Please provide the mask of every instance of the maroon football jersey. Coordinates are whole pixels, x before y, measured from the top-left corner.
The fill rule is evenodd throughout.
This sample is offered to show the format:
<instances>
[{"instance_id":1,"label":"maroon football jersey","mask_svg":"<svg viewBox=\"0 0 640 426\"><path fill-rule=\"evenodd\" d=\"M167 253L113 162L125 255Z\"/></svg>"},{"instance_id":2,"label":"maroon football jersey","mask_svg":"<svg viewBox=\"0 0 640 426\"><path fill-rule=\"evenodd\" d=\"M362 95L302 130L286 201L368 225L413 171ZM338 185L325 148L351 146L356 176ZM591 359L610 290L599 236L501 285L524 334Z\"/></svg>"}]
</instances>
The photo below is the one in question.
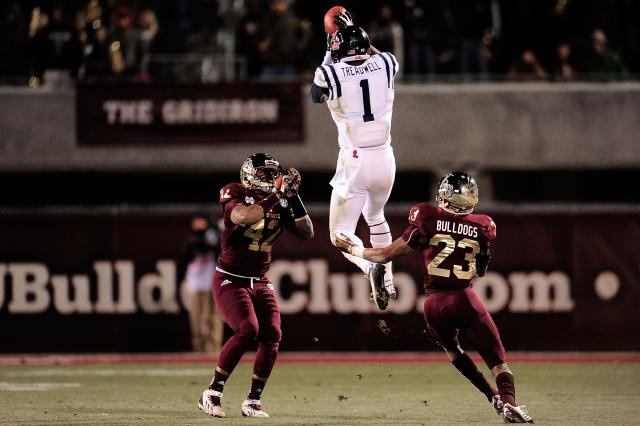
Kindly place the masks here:
<instances>
[{"instance_id":1,"label":"maroon football jersey","mask_svg":"<svg viewBox=\"0 0 640 426\"><path fill-rule=\"evenodd\" d=\"M409 225L403 234L402 238L409 246L416 250L420 250L423 261L424 272L424 288L426 295L442 289L469 287L476 274L476 254L485 251L496 235L496 225L489 216L481 214L455 215L427 203L422 203L415 206L410 210Z\"/></svg>"},{"instance_id":2,"label":"maroon football jersey","mask_svg":"<svg viewBox=\"0 0 640 426\"><path fill-rule=\"evenodd\" d=\"M220 197L219 201L223 208L225 228L221 238L221 254L218 261L218 266L225 271L242 276L263 278L270 266L272 245L281 233L285 221L290 220L292 214L290 208L284 208L278 203L265 212L265 218L250 226L242 226L234 224L231 220L231 211L238 205L249 205L259 201L266 196L262 192L250 190L238 183L232 183L223 187L220 191Z\"/></svg>"}]
</instances>

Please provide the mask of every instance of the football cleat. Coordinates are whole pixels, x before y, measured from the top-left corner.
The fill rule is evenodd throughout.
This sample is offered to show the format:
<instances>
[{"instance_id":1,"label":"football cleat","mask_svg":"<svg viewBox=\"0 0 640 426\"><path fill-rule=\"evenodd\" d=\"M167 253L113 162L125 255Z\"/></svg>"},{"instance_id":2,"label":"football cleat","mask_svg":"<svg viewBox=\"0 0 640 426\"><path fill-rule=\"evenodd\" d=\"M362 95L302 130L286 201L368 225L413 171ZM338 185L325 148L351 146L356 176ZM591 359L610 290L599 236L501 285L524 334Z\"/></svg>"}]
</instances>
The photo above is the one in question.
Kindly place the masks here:
<instances>
[{"instance_id":1,"label":"football cleat","mask_svg":"<svg viewBox=\"0 0 640 426\"><path fill-rule=\"evenodd\" d=\"M512 405L508 403L504 403L502 415L505 423L535 423L531 416L529 416L527 412L523 406Z\"/></svg>"},{"instance_id":2,"label":"football cleat","mask_svg":"<svg viewBox=\"0 0 640 426\"><path fill-rule=\"evenodd\" d=\"M385 286L384 279L385 267L383 264L371 263L369 268L368 277L370 281L372 298L380 310L385 310L387 307L389 299L389 294Z\"/></svg>"},{"instance_id":3,"label":"football cleat","mask_svg":"<svg viewBox=\"0 0 640 426\"><path fill-rule=\"evenodd\" d=\"M222 392L215 391L210 389L206 389L203 393L201 397L198 402L198 408L210 416L215 417L227 417L223 410L221 406L220 400L222 396Z\"/></svg>"},{"instance_id":4,"label":"football cleat","mask_svg":"<svg viewBox=\"0 0 640 426\"><path fill-rule=\"evenodd\" d=\"M501 401L501 397L498 395L494 395L491 402L492 406L498 415L502 415L504 406L503 402Z\"/></svg>"},{"instance_id":5,"label":"football cleat","mask_svg":"<svg viewBox=\"0 0 640 426\"><path fill-rule=\"evenodd\" d=\"M264 411L259 400L248 399L243 401L242 406L242 417L255 417L268 418L269 414Z\"/></svg>"}]
</instances>

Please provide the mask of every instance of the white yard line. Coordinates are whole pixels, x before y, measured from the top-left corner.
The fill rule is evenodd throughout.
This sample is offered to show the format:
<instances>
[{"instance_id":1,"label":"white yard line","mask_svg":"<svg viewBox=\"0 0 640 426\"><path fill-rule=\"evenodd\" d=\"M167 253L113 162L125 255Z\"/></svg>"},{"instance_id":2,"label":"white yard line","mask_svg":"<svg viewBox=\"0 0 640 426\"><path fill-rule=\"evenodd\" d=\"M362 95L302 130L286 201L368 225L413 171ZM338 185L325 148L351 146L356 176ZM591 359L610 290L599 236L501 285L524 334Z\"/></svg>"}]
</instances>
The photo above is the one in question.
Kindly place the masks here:
<instances>
[{"instance_id":1,"label":"white yard line","mask_svg":"<svg viewBox=\"0 0 640 426\"><path fill-rule=\"evenodd\" d=\"M13 392L18 391L46 391L80 387L82 385L79 383L47 383L43 382L29 383L22 383L0 382L0 391L9 391Z\"/></svg>"}]
</instances>

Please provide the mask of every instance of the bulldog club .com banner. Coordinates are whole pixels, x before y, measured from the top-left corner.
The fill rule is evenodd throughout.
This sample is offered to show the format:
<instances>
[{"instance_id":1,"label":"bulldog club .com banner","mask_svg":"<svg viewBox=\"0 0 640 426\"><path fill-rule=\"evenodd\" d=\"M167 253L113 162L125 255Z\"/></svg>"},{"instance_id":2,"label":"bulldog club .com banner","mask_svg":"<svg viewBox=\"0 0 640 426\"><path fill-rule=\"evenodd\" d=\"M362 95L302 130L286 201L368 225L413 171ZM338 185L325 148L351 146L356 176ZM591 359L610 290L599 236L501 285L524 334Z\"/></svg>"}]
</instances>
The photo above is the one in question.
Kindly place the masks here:
<instances>
[{"instance_id":1,"label":"bulldog club .com banner","mask_svg":"<svg viewBox=\"0 0 640 426\"><path fill-rule=\"evenodd\" d=\"M107 215L4 215L0 221L0 280L0 352L75 352L182 351L190 349L186 294L183 286L185 250L190 218L186 215L119 214ZM475 281L475 289L493 316L501 332L506 347L511 350L640 350L640 269L640 214L496 214L497 238L492 246L493 259L486 276ZM329 242L327 215L313 215L316 237L311 241L301 241L285 234L274 245L272 266L269 275L281 307L283 324L282 350L308 350L329 351L352 350L388 351L397 350L435 350L425 334L422 316L422 267L419 255L404 257L393 264L399 298L391 302L387 311L380 312L369 299L369 285L363 274L343 258ZM399 236L407 223L404 214L388 217L394 236Z\"/></svg>"},{"instance_id":2,"label":"bulldog club .com banner","mask_svg":"<svg viewBox=\"0 0 640 426\"><path fill-rule=\"evenodd\" d=\"M79 145L172 145L188 143L197 144L213 144L247 142L282 143L301 143L303 139L303 118L301 89L298 83L239 83L201 86L115 85L79 85L76 96L77 114L77 137Z\"/></svg>"}]
</instances>

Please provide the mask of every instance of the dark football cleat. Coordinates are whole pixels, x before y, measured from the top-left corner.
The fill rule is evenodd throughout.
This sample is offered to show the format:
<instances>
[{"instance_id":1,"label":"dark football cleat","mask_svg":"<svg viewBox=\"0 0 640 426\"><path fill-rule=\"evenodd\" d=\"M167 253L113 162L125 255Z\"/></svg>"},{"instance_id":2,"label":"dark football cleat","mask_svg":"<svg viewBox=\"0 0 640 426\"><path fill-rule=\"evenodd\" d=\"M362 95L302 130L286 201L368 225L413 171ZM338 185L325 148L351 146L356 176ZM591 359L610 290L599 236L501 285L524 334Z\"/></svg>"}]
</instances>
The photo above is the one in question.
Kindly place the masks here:
<instances>
[{"instance_id":1,"label":"dark football cleat","mask_svg":"<svg viewBox=\"0 0 640 426\"><path fill-rule=\"evenodd\" d=\"M492 406L498 415L503 415L503 411L504 405L499 395L494 395L491 402Z\"/></svg>"},{"instance_id":2,"label":"dark football cleat","mask_svg":"<svg viewBox=\"0 0 640 426\"><path fill-rule=\"evenodd\" d=\"M369 269L368 277L370 281L372 296L374 301L380 310L385 310L387 307L389 299L389 294L385 286L384 280L385 268L384 264L372 263Z\"/></svg>"},{"instance_id":3,"label":"dark football cleat","mask_svg":"<svg viewBox=\"0 0 640 426\"><path fill-rule=\"evenodd\" d=\"M534 423L534 421L524 408L525 406L512 405L508 403L503 403L503 418L505 423Z\"/></svg>"}]
</instances>

